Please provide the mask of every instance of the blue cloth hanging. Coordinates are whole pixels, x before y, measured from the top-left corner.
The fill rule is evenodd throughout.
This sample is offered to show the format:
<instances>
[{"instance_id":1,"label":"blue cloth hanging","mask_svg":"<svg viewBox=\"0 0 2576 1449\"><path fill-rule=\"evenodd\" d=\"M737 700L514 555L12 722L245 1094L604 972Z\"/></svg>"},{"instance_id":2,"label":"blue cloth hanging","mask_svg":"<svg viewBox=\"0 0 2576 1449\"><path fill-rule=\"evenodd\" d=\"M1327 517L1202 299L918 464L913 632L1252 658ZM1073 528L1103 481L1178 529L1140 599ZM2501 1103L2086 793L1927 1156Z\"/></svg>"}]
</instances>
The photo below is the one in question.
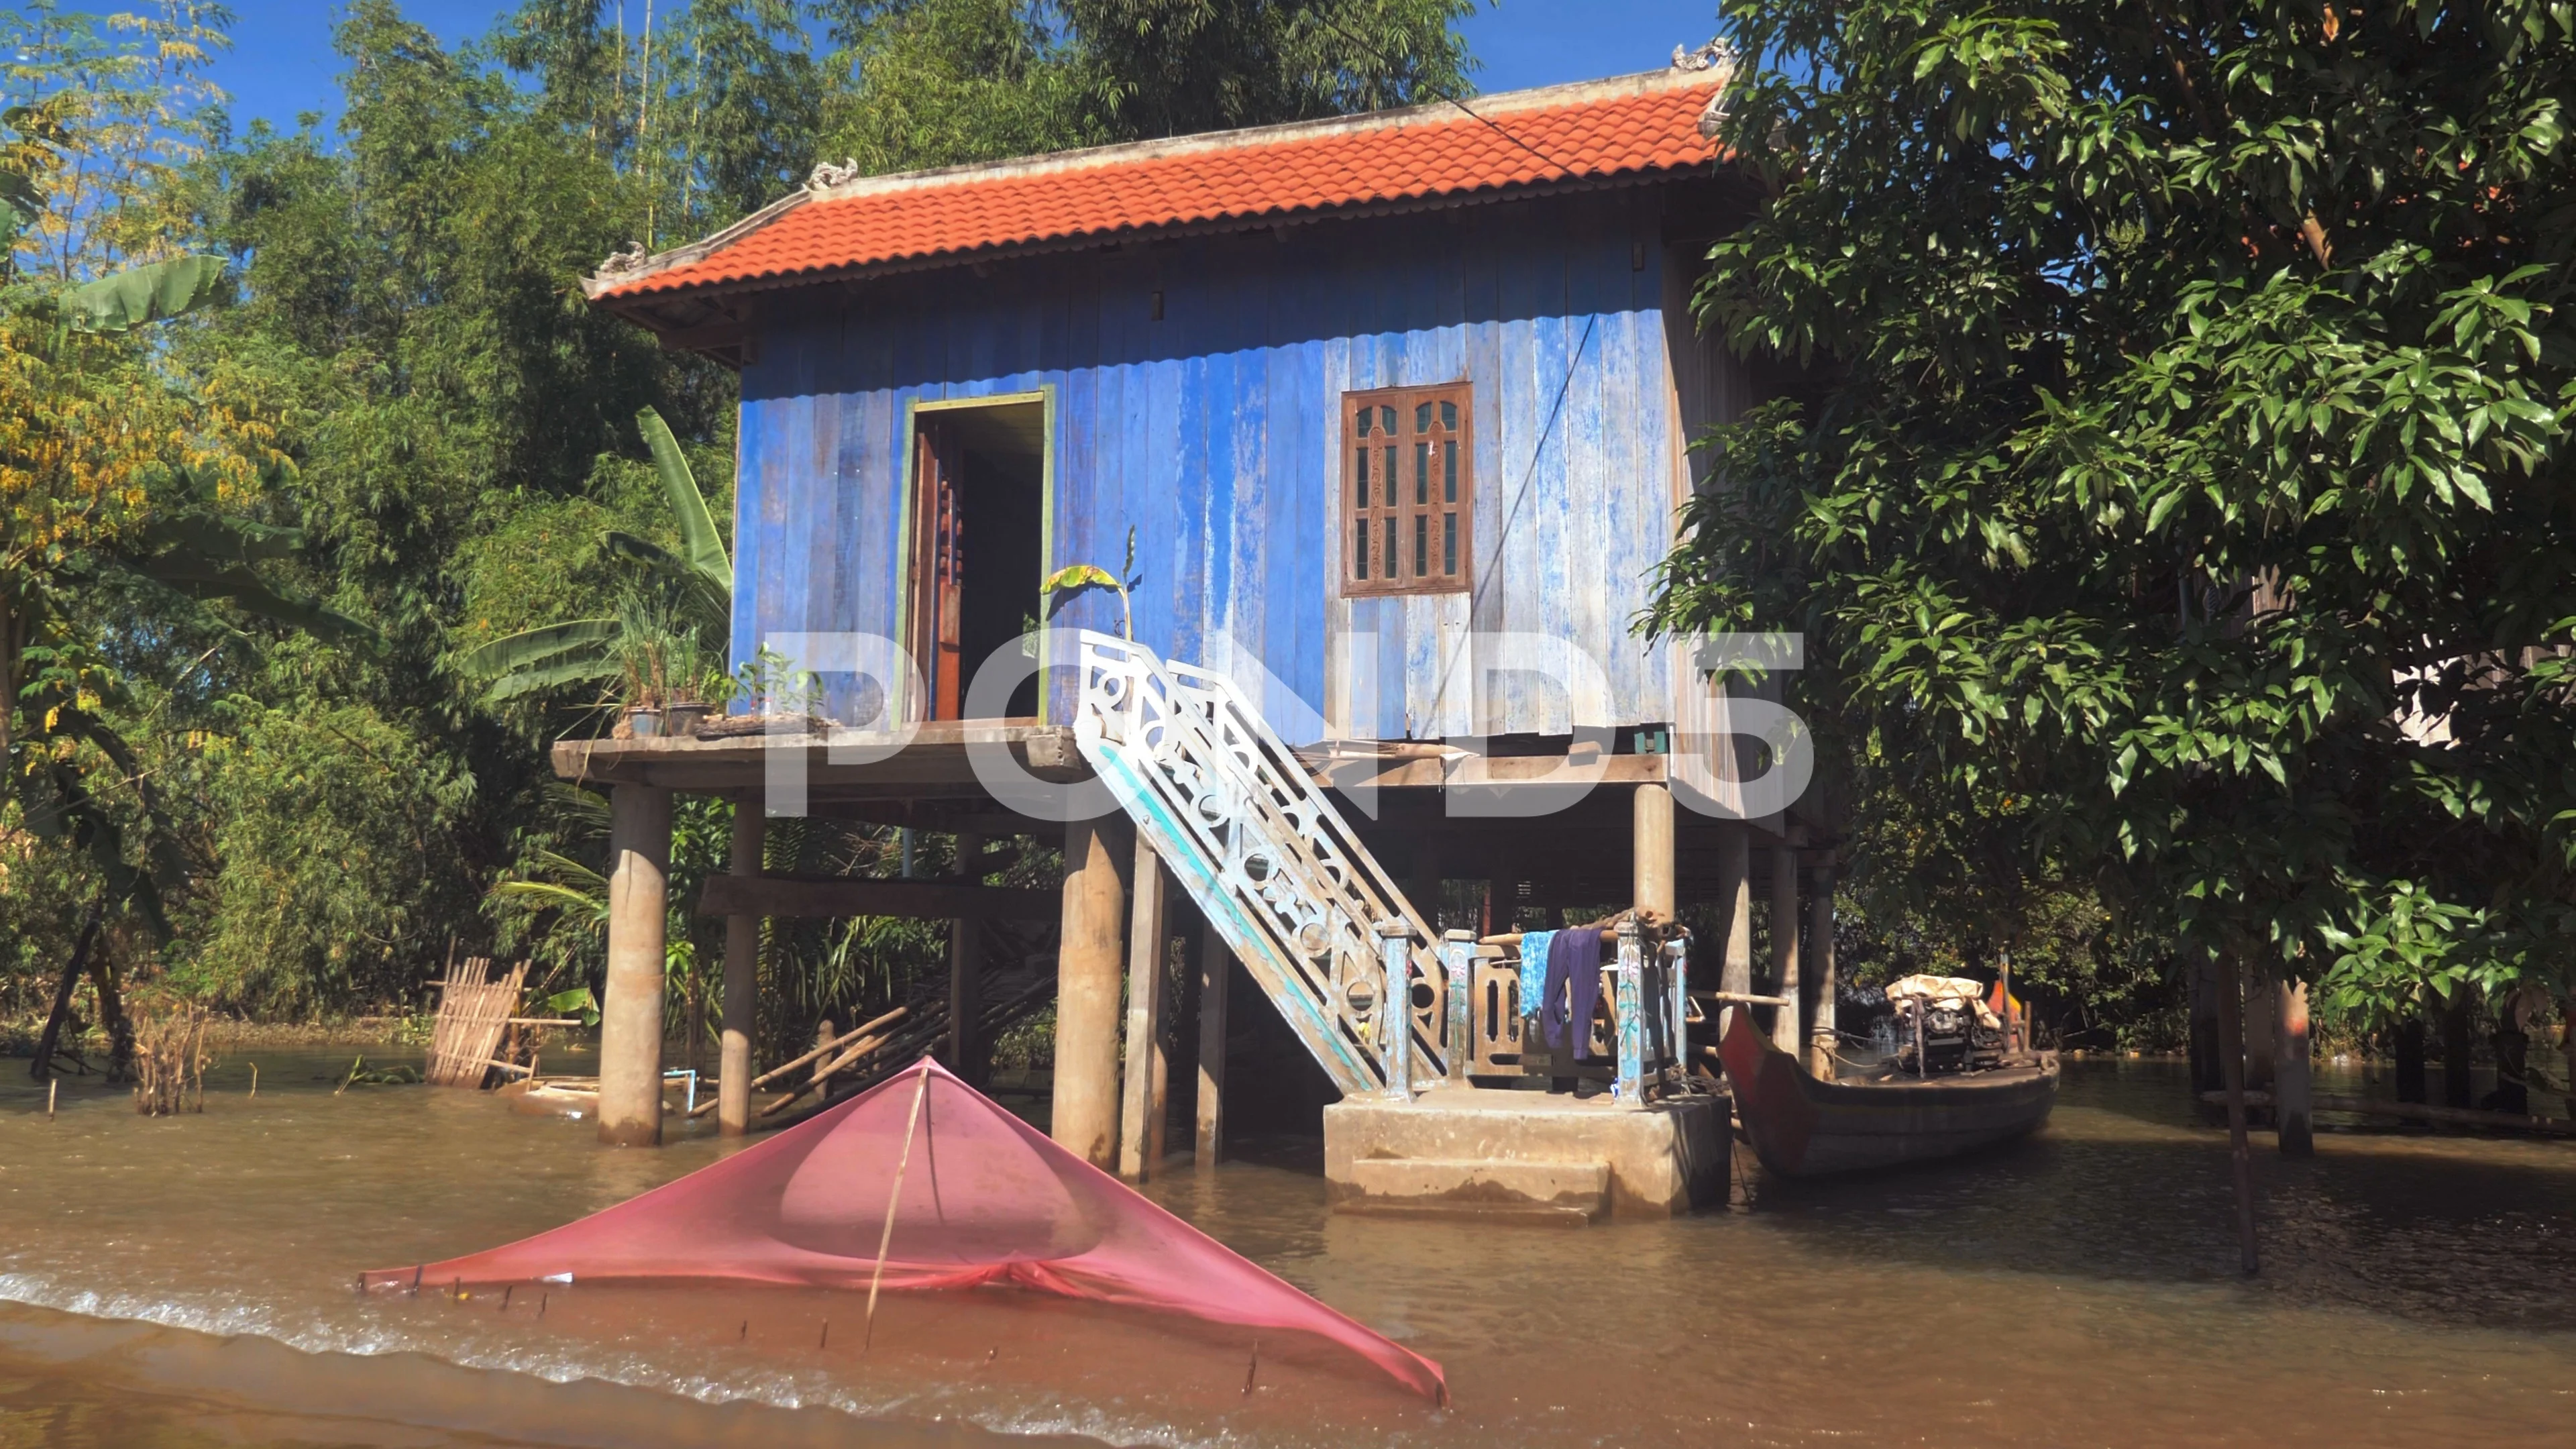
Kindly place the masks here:
<instances>
[{"instance_id":1,"label":"blue cloth hanging","mask_svg":"<svg viewBox=\"0 0 2576 1449\"><path fill-rule=\"evenodd\" d=\"M1544 989L1551 943L1557 933L1552 931L1533 931L1524 933L1520 945L1519 978L1519 999L1520 1013L1525 1016L1543 1015Z\"/></svg>"}]
</instances>

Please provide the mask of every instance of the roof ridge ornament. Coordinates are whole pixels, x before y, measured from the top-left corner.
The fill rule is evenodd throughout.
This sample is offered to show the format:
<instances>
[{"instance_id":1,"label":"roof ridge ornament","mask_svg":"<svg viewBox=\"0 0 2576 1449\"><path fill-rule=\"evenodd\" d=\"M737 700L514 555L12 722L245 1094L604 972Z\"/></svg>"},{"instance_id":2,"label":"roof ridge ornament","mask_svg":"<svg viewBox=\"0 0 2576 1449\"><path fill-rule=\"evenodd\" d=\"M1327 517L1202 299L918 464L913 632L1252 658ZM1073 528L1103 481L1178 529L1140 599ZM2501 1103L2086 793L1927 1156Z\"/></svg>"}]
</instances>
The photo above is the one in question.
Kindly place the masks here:
<instances>
[{"instance_id":1,"label":"roof ridge ornament","mask_svg":"<svg viewBox=\"0 0 2576 1449\"><path fill-rule=\"evenodd\" d=\"M1678 44L1673 49L1670 64L1671 70L1683 72L1703 72L1724 67L1731 69L1734 56L1731 46L1722 38L1714 38L1695 51Z\"/></svg>"},{"instance_id":2,"label":"roof ridge ornament","mask_svg":"<svg viewBox=\"0 0 2576 1449\"><path fill-rule=\"evenodd\" d=\"M839 163L822 162L813 167L806 183L806 191L818 192L844 185L862 178L863 170L853 157L846 157Z\"/></svg>"},{"instance_id":3,"label":"roof ridge ornament","mask_svg":"<svg viewBox=\"0 0 2576 1449\"><path fill-rule=\"evenodd\" d=\"M612 253L599 264L598 275L605 277L626 276L643 270L651 258L641 243L630 240L623 248Z\"/></svg>"}]
</instances>

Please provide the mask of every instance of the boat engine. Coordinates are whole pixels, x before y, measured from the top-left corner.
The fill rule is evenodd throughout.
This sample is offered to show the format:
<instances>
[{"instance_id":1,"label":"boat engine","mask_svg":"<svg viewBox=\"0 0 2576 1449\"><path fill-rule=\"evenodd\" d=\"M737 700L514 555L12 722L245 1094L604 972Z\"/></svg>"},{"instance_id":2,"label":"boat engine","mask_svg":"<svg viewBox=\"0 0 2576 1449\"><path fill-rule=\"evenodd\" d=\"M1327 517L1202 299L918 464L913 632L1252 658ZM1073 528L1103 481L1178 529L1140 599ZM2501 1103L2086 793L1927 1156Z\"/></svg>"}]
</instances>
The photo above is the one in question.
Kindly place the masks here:
<instances>
[{"instance_id":1,"label":"boat engine","mask_svg":"<svg viewBox=\"0 0 2576 1449\"><path fill-rule=\"evenodd\" d=\"M1898 1075L1927 1076L1985 1069L2000 1065L2005 1047L2002 1025L1973 993L1976 982L1917 977L1893 985L1888 992L1896 1013L1893 1023L1897 1049L1892 1059Z\"/></svg>"}]
</instances>

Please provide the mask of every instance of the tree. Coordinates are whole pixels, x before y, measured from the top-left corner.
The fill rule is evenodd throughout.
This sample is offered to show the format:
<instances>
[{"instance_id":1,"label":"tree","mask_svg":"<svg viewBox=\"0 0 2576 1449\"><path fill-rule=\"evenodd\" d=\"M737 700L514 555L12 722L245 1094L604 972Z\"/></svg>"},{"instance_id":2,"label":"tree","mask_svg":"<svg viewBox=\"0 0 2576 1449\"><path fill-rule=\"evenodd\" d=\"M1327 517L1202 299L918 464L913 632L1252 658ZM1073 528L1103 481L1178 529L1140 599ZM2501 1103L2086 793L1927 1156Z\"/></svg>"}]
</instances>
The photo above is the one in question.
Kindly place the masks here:
<instances>
[{"instance_id":1,"label":"tree","mask_svg":"<svg viewBox=\"0 0 2576 1449\"><path fill-rule=\"evenodd\" d=\"M2257 970L2451 987L2566 974L2576 757L2568 652L2576 633L2576 561L2565 427L2576 410L2576 339L2565 308L2576 192L2565 110L2576 93L2576 16L2553 4L1936 4L1734 0L1725 22L1746 65L1721 135L1755 192L1752 221L1714 249L1699 311L1735 348L1796 363L1803 383L1713 437L1725 484L1691 503L1654 617L1663 628L1760 623L1808 630L1810 706L1851 720L1860 749L1925 793L1967 806L1981 789L2025 799L2023 858L2085 863L2127 904Z\"/></svg>"}]
</instances>

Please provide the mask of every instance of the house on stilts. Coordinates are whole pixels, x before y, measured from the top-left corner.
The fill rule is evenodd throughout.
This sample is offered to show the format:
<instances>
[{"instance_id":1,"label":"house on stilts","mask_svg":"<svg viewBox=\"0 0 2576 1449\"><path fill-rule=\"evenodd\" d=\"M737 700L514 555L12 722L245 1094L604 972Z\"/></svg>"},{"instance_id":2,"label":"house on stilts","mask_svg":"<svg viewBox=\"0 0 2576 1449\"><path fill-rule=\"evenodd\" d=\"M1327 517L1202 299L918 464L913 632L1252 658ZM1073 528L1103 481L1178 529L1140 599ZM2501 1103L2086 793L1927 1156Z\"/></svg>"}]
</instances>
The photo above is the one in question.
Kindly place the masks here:
<instances>
[{"instance_id":1,"label":"house on stilts","mask_svg":"<svg viewBox=\"0 0 2576 1449\"><path fill-rule=\"evenodd\" d=\"M1796 981L1830 980L1829 828L1792 789L1784 710L1710 684L1707 653L1634 630L1690 489L1710 482L1688 441L1763 397L1764 380L1694 328L1688 302L1708 248L1748 207L1706 132L1728 72L1708 65L1361 115L879 177L819 166L807 188L698 243L614 260L586 285L593 304L741 373L733 652L770 651L813 679L811 700L754 736L561 742L557 771L612 788L615 857L599 1129L607 1141L659 1141L663 882L672 792L714 792L796 813L956 832L964 860L1007 836L1062 843L1066 869L1056 924L1054 1137L1103 1166L1146 1175L1163 1159L1162 963L1169 934L1204 935L1199 1151L1221 1132L1228 957L1298 1041L1343 1099L1323 1113L1333 1191L1350 1205L1408 1210L1477 1199L1553 1213L1684 1209L1717 1181L1725 1111L1689 1085L1691 993L1730 993L1793 1042L1831 1008L1801 1016ZM743 810L733 875L712 881L700 909L730 917L726 1019L746 1022L759 917L874 913L957 920L950 1053L972 1073L982 918L1032 912L1028 895L968 880L862 882L761 877L758 810ZM1600 1006L1549 1045L1521 1016L1545 981L1519 968L1513 922L1599 905ZM748 1049L729 1036L719 1112L729 1131L748 1122ZM1086 563L1126 586L1042 598L1042 580ZM1672 926L1681 907L1713 901L1727 926L1694 942ZM1748 902L1765 889L1780 924L1757 971Z\"/></svg>"}]
</instances>

